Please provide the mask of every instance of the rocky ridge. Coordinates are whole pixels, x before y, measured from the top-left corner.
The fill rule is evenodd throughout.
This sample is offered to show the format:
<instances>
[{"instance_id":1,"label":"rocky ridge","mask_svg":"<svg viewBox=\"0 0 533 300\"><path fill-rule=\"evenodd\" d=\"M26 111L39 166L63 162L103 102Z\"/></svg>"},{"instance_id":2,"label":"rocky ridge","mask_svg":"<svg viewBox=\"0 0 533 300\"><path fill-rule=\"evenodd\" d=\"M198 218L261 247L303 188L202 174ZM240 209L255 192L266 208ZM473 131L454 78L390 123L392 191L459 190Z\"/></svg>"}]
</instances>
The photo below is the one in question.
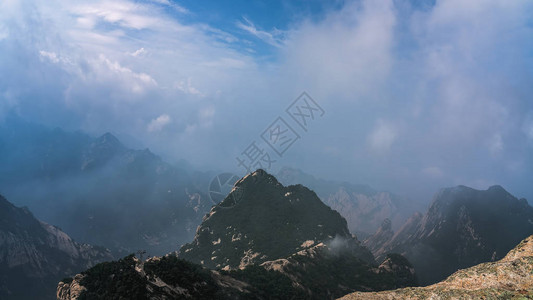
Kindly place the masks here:
<instances>
[{"instance_id":1,"label":"rocky ridge","mask_svg":"<svg viewBox=\"0 0 533 300\"><path fill-rule=\"evenodd\" d=\"M422 284L430 284L442 280L457 270L469 267L483 262L499 260L520 241L533 233L533 209L525 199L519 199L513 196L500 186L493 186L485 190L477 190L463 186L443 189L435 195L433 202L425 215L416 214L406 222L398 232L387 242L383 237L383 231L379 231L372 237L365 240L365 245L371 249L379 262L388 253L400 253L409 259L413 263Z\"/></svg>"},{"instance_id":2,"label":"rocky ridge","mask_svg":"<svg viewBox=\"0 0 533 300\"><path fill-rule=\"evenodd\" d=\"M27 208L20 208L13 205L0 195L0 299L20 299L40 297L40 299L53 299L55 283L63 277L74 274L103 261L114 259L108 249L75 242L65 233L56 227L37 220Z\"/></svg>"},{"instance_id":3,"label":"rocky ridge","mask_svg":"<svg viewBox=\"0 0 533 300\"><path fill-rule=\"evenodd\" d=\"M374 259L369 251L361 245L357 238L350 234L345 220L338 213L322 203L315 193L301 185L297 185L285 187L279 183L275 177L259 169L236 182L232 192L218 205L213 207L198 228L193 242L182 247L179 252L179 257L212 268L230 269L243 268L251 264L257 264L289 256L299 251L336 238L349 240L354 252L363 260L372 263Z\"/></svg>"},{"instance_id":4,"label":"rocky ridge","mask_svg":"<svg viewBox=\"0 0 533 300\"><path fill-rule=\"evenodd\" d=\"M376 265L373 256L347 229L346 221L339 214L322 203L315 193L300 185L284 187L271 175L262 170L258 170L236 182L231 193L208 213L199 227L193 242L182 247L177 256L173 254L160 258L152 258L141 267L132 257L115 262L98 265L67 281L59 284L58 295L64 298L83 287L79 298L101 299L121 297L155 299L178 297L184 298L253 299L333 299L355 290L374 291L416 285L416 279L413 268L407 260L400 255L389 255L381 265ZM228 282L232 280L243 289L237 291L220 285L216 279L220 275Z\"/></svg>"},{"instance_id":5,"label":"rocky ridge","mask_svg":"<svg viewBox=\"0 0 533 300\"><path fill-rule=\"evenodd\" d=\"M276 176L283 185L301 184L315 191L322 201L333 209L337 211L347 220L348 228L351 232L363 237L376 231L380 226L382 221L386 218L390 220L393 228L397 229L404 223L407 218L415 212L426 208L425 204L408 199L386 191L379 191L367 185L330 181L316 178L299 170L291 168L285 167L278 172Z\"/></svg>"},{"instance_id":6,"label":"rocky ridge","mask_svg":"<svg viewBox=\"0 0 533 300\"><path fill-rule=\"evenodd\" d=\"M501 260L494 262L483 263L470 268L458 271L443 281L429 286L404 288L391 291L365 293L358 292L342 297L343 300L368 299L376 300L385 299L389 300L410 299L414 300L431 299L439 300L444 299L531 299L533 295L533 235L525 239L513 249Z\"/></svg>"}]
</instances>

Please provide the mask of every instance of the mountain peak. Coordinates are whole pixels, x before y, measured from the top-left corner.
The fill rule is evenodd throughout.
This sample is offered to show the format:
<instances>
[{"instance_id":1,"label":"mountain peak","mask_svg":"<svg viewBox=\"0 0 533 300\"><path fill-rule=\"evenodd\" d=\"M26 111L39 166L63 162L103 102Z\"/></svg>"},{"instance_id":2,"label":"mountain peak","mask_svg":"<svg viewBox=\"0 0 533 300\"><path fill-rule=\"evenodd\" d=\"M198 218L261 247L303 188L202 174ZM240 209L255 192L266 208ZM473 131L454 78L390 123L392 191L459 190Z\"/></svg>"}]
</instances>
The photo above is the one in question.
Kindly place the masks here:
<instances>
[{"instance_id":1,"label":"mountain peak","mask_svg":"<svg viewBox=\"0 0 533 300\"><path fill-rule=\"evenodd\" d=\"M488 188L488 191L503 193L509 193L500 185L493 185Z\"/></svg>"},{"instance_id":2,"label":"mountain peak","mask_svg":"<svg viewBox=\"0 0 533 300\"><path fill-rule=\"evenodd\" d=\"M127 149L115 136L108 132L93 141L90 145L88 149L84 154L84 157L81 169L84 170L90 169L104 164L116 156L125 152Z\"/></svg>"},{"instance_id":3,"label":"mountain peak","mask_svg":"<svg viewBox=\"0 0 533 300\"><path fill-rule=\"evenodd\" d=\"M125 148L123 144L112 134L108 132L106 132L106 133L96 139L95 140L94 144L101 145L108 145L113 148Z\"/></svg>"},{"instance_id":4,"label":"mountain peak","mask_svg":"<svg viewBox=\"0 0 533 300\"><path fill-rule=\"evenodd\" d=\"M310 190L300 185L286 187L280 184L275 177L262 170L257 170L238 181L230 194L221 203L213 207L200 226L193 242L184 246L180 250L180 257L214 268L234 268L243 267L250 264L257 264L269 260L283 258L293 253L332 239L336 237L351 239L352 237L347 228L346 220L337 212L327 206Z\"/></svg>"},{"instance_id":5,"label":"mountain peak","mask_svg":"<svg viewBox=\"0 0 533 300\"><path fill-rule=\"evenodd\" d=\"M238 186L242 187L247 185L261 183L266 182L275 185L280 185L280 184L276 178L262 169L257 169L257 170L248 174L239 180L235 183L235 186Z\"/></svg>"},{"instance_id":6,"label":"mountain peak","mask_svg":"<svg viewBox=\"0 0 533 300\"><path fill-rule=\"evenodd\" d=\"M511 195L502 186L493 186L485 190L479 190L463 186L441 189L435 196L433 202L422 219L416 218L408 226L407 222L395 235L391 241L378 248L374 253L379 258L383 253L392 252L404 254L414 264L422 284L433 283L443 279L459 268L465 268L484 261L493 261L499 259L523 238L533 233L533 207Z\"/></svg>"}]
</instances>

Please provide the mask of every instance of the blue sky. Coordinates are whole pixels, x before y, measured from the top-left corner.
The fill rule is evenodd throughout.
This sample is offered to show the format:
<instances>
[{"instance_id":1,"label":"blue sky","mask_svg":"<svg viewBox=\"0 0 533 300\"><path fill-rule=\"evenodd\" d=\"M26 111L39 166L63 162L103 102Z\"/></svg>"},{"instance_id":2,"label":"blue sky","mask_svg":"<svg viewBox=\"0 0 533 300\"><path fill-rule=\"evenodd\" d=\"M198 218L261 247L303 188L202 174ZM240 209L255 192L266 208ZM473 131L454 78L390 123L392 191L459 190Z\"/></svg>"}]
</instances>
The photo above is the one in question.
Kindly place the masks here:
<instances>
[{"instance_id":1,"label":"blue sky","mask_svg":"<svg viewBox=\"0 0 533 300\"><path fill-rule=\"evenodd\" d=\"M168 161L187 160L199 168L242 172L235 159L252 141L261 139L260 134L305 90L326 111L278 161L271 172L284 165L296 167L320 177L364 183L410 196L429 199L438 188L462 184L484 189L493 184L500 184L517 196L533 199L533 24L533 5L532 1L484 0L403 1L399 0L310 1L155 1L107 0L64 2L58 0L28 1L7 0L0 2L0 120L7 114L16 114L27 120L69 130L82 130L96 136L110 131L133 147L148 147Z\"/></svg>"}]
</instances>

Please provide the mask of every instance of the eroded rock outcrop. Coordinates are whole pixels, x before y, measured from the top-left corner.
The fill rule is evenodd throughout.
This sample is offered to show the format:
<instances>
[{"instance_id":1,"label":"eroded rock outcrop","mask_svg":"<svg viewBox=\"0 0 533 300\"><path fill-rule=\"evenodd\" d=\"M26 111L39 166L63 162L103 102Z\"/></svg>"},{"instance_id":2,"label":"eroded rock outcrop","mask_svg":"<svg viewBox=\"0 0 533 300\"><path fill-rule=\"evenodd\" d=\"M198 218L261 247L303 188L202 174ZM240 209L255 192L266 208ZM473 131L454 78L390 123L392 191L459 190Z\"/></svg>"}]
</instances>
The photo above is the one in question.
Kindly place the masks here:
<instances>
[{"instance_id":1,"label":"eroded rock outcrop","mask_svg":"<svg viewBox=\"0 0 533 300\"><path fill-rule=\"evenodd\" d=\"M431 299L439 300L445 299L529 299L533 296L533 235L525 239L513 249L500 261L484 263L456 272L443 281L426 287L416 287L406 288L390 291L365 293L360 291L340 298L344 300L386 299L391 300L410 299L414 300Z\"/></svg>"}]
</instances>

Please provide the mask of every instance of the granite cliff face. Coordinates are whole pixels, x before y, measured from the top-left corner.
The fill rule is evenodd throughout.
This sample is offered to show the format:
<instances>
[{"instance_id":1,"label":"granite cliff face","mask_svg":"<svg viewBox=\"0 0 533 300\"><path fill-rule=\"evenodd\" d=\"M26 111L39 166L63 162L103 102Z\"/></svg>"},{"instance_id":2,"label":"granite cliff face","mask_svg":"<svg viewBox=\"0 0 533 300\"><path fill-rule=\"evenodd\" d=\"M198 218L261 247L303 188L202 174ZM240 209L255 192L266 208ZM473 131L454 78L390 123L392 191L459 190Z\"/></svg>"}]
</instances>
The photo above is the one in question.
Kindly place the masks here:
<instances>
[{"instance_id":1,"label":"granite cliff face","mask_svg":"<svg viewBox=\"0 0 533 300\"><path fill-rule=\"evenodd\" d=\"M363 245L364 245L375 255L380 249L383 245L391 240L394 235L394 233L391 227L391 222L389 219L385 219L380 227L374 234L363 241Z\"/></svg>"},{"instance_id":2,"label":"granite cliff face","mask_svg":"<svg viewBox=\"0 0 533 300\"><path fill-rule=\"evenodd\" d=\"M437 193L431 206L424 216L415 215L388 241L384 242L382 238L383 232L378 231L375 236L366 240L365 245L372 249L378 260L382 259L386 253L401 253L413 263L422 284L430 284L443 279L459 269L469 267L483 262L494 261L500 259L521 240L533 233L533 209L525 199L517 199L506 191L500 186L493 186L484 191L474 189L462 186L451 188L446 188Z\"/></svg>"},{"instance_id":3,"label":"granite cliff face","mask_svg":"<svg viewBox=\"0 0 533 300\"><path fill-rule=\"evenodd\" d=\"M37 220L27 208L17 208L0 195L0 299L53 299L55 286L58 280L65 276L74 274L100 262L113 259L110 252L105 249L75 242L65 233L58 228Z\"/></svg>"},{"instance_id":4,"label":"granite cliff face","mask_svg":"<svg viewBox=\"0 0 533 300\"><path fill-rule=\"evenodd\" d=\"M513 249L500 261L484 263L456 272L443 281L426 287L413 287L375 293L364 293L358 292L342 297L343 300L369 299L376 300L385 299L389 300L402 299L433 299L437 300L444 299L531 299L533 295L533 235L525 239Z\"/></svg>"}]
</instances>

